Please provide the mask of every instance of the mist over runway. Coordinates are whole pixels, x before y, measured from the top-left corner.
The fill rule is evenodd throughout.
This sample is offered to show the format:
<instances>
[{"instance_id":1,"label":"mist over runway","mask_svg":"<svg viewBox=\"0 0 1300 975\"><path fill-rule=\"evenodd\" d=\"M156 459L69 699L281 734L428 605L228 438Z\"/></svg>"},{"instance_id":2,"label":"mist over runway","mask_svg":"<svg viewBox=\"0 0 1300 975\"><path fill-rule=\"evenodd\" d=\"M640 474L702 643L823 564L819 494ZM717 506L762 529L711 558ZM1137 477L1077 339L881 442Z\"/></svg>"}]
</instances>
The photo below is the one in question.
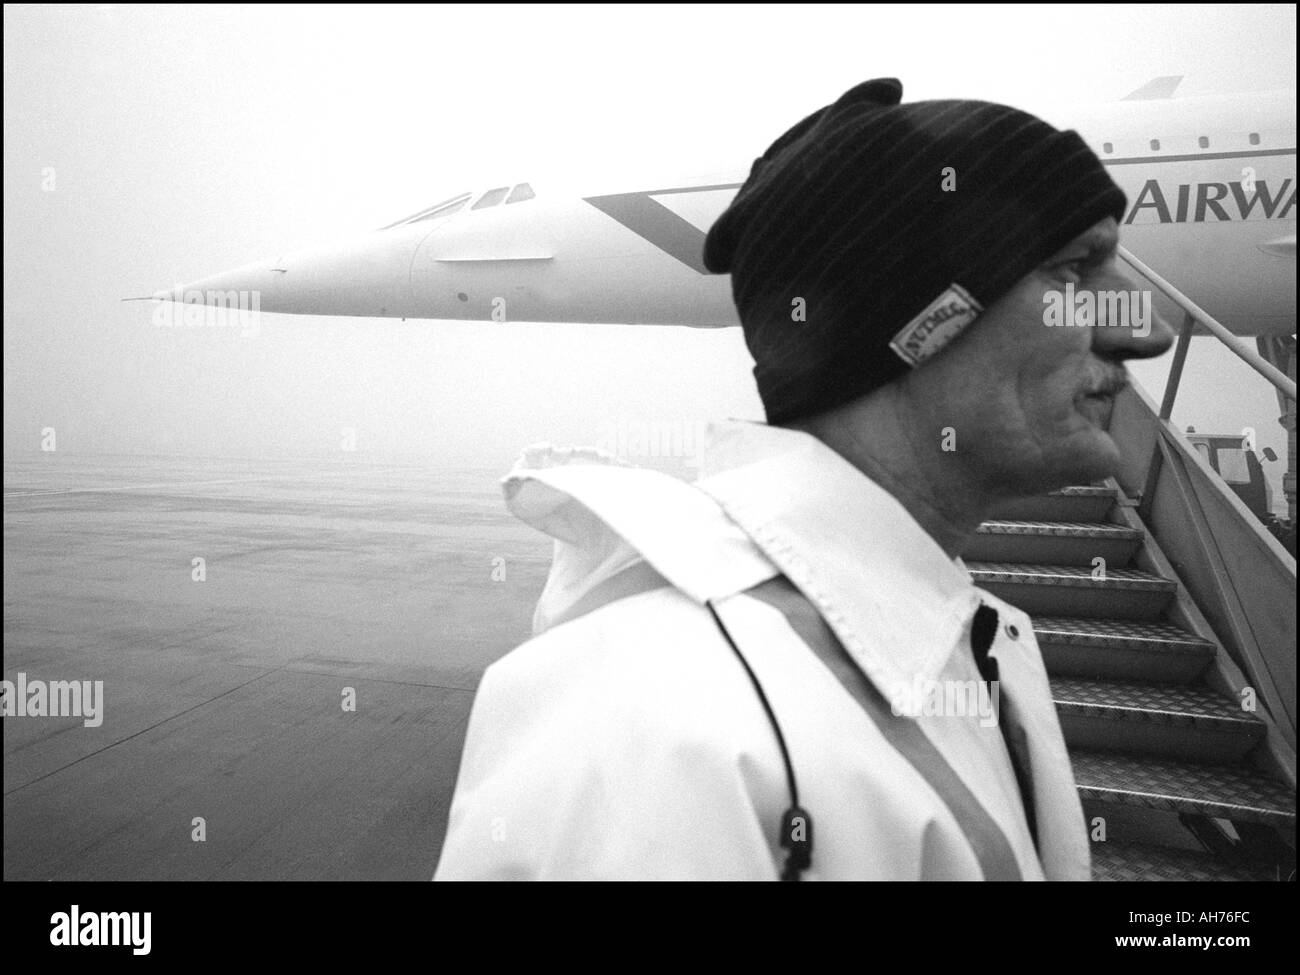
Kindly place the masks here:
<instances>
[{"instance_id":1,"label":"mist over runway","mask_svg":"<svg viewBox=\"0 0 1300 975\"><path fill-rule=\"evenodd\" d=\"M4 481L5 679L103 681L103 724L88 728L79 716L4 718L4 879L429 879L438 854L474 689L484 667L529 637L531 614L550 562L551 540L510 518L501 500L498 471L356 461L263 461L49 453L6 458ZM355 712L343 709L347 687L355 693ZM195 841L196 817L203 820L204 840Z\"/></svg>"}]
</instances>

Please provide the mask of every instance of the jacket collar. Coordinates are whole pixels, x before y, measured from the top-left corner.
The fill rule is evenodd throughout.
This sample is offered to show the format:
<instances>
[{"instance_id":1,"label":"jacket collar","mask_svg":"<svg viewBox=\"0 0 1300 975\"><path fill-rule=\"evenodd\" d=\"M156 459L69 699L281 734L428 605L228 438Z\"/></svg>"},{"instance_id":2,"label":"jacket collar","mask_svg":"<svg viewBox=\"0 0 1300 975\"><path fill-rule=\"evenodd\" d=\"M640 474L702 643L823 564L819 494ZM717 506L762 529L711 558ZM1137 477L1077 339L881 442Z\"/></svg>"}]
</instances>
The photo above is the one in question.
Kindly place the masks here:
<instances>
[{"instance_id":1,"label":"jacket collar","mask_svg":"<svg viewBox=\"0 0 1300 975\"><path fill-rule=\"evenodd\" d=\"M865 674L885 693L905 682L935 679L964 634L981 599L965 566L949 557L894 497L810 434L760 424L731 421L711 424L697 487L709 494L818 609Z\"/></svg>"},{"instance_id":2,"label":"jacket collar","mask_svg":"<svg viewBox=\"0 0 1300 975\"><path fill-rule=\"evenodd\" d=\"M598 451L537 445L528 449L502 483L507 507L517 518L556 539L552 567L534 616L534 632L541 632L593 606L592 594L641 559L661 577L697 602L728 596L769 579L780 573L715 501L678 478L652 470L632 467Z\"/></svg>"}]
</instances>

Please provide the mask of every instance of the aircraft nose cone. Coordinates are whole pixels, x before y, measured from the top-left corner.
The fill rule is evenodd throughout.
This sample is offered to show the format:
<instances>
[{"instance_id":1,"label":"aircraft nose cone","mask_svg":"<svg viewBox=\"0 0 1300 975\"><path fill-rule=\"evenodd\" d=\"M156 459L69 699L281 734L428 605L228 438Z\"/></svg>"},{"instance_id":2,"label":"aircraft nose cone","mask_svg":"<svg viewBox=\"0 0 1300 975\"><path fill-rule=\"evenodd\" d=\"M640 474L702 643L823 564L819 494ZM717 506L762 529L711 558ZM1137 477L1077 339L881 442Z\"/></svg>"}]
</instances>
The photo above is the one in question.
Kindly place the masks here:
<instances>
[{"instance_id":1,"label":"aircraft nose cone","mask_svg":"<svg viewBox=\"0 0 1300 975\"><path fill-rule=\"evenodd\" d=\"M410 263L416 247L428 229L401 230L377 232L341 243L292 252L272 261L256 262L159 293L154 297L188 304L223 305L252 296L261 312L368 317L406 317L410 304Z\"/></svg>"},{"instance_id":2,"label":"aircraft nose cone","mask_svg":"<svg viewBox=\"0 0 1300 975\"><path fill-rule=\"evenodd\" d=\"M215 306L224 306L243 300L246 304L255 294L265 310L265 301L276 294L280 274L273 270L277 262L261 261L206 277L190 283L178 284L169 289L158 291L152 297L159 300Z\"/></svg>"}]
</instances>

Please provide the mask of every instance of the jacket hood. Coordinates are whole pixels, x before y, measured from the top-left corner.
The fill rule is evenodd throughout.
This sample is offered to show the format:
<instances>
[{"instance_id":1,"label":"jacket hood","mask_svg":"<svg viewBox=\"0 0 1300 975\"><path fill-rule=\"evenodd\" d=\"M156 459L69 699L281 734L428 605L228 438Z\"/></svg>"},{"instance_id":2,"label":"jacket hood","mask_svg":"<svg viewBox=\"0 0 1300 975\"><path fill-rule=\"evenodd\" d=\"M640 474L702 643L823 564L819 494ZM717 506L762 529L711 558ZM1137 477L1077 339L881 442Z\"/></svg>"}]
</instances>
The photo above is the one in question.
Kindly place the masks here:
<instances>
[{"instance_id":1,"label":"jacket hood","mask_svg":"<svg viewBox=\"0 0 1300 975\"><path fill-rule=\"evenodd\" d=\"M507 509L522 521L555 539L552 568L534 615L533 632L538 634L562 622L598 585L641 561L690 598L699 603L732 595L779 573L776 568L712 498L685 481L658 471L634 466L595 448L570 448L541 444L528 448L502 482Z\"/></svg>"}]
</instances>

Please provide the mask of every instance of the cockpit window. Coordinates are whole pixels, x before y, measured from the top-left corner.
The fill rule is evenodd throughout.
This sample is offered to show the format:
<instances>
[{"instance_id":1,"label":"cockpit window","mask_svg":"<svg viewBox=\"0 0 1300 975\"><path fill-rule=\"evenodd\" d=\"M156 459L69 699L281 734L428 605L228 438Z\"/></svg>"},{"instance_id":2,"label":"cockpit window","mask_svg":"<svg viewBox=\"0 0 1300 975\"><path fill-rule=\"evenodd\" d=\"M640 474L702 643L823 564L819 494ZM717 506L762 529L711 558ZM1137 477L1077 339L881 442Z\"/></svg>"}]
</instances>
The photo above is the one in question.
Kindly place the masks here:
<instances>
[{"instance_id":1,"label":"cockpit window","mask_svg":"<svg viewBox=\"0 0 1300 975\"><path fill-rule=\"evenodd\" d=\"M385 230L402 225L449 216L462 208L471 197L471 193L463 193L442 202L434 206L418 212L415 214L397 221L381 229Z\"/></svg>"},{"instance_id":2,"label":"cockpit window","mask_svg":"<svg viewBox=\"0 0 1300 975\"><path fill-rule=\"evenodd\" d=\"M465 207L473 197L473 193L462 193L386 226L380 229L386 230L401 226L450 216ZM530 185L524 182L513 187L496 187L485 192L472 204L471 209L483 209L499 205L503 200L507 203L514 203L533 199L535 194Z\"/></svg>"},{"instance_id":3,"label":"cockpit window","mask_svg":"<svg viewBox=\"0 0 1300 975\"><path fill-rule=\"evenodd\" d=\"M508 204L534 199L535 194L530 185L526 183L516 185L505 202Z\"/></svg>"},{"instance_id":4,"label":"cockpit window","mask_svg":"<svg viewBox=\"0 0 1300 975\"><path fill-rule=\"evenodd\" d=\"M498 187L487 191L472 205L471 209L476 210L490 207L498 205L506 196L509 191L510 187Z\"/></svg>"},{"instance_id":5,"label":"cockpit window","mask_svg":"<svg viewBox=\"0 0 1300 975\"><path fill-rule=\"evenodd\" d=\"M409 223L421 222L451 215L461 209L469 199L468 195L461 198L434 208L410 219Z\"/></svg>"}]
</instances>

